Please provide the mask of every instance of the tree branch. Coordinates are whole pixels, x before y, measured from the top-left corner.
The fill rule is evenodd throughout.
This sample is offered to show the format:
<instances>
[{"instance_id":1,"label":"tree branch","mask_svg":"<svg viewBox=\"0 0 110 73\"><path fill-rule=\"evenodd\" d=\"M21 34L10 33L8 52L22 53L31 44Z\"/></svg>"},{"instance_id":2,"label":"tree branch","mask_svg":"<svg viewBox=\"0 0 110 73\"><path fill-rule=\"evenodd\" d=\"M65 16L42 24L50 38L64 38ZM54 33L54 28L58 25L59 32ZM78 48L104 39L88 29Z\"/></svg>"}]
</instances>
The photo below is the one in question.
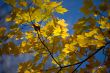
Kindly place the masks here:
<instances>
[{"instance_id":1,"label":"tree branch","mask_svg":"<svg viewBox=\"0 0 110 73\"><path fill-rule=\"evenodd\" d=\"M70 65L62 66L61 68L66 68L66 67L74 66L74 65L78 65L78 67L76 69L74 69L73 73L85 62L89 59L94 56L94 55L97 54L100 50L104 49L107 45L110 44L110 42L106 43L105 46L103 46L96 50L94 53L92 53L90 56L87 57L88 57L80 62L78 62ZM49 71L49 70L58 69L60 67L52 68L52 69L47 69L47 70L40 70L40 71ZM79 65L78 64L79 64Z\"/></svg>"},{"instance_id":2,"label":"tree branch","mask_svg":"<svg viewBox=\"0 0 110 73\"><path fill-rule=\"evenodd\" d=\"M57 73L59 73L62 69L63 68L60 68Z\"/></svg>"},{"instance_id":3,"label":"tree branch","mask_svg":"<svg viewBox=\"0 0 110 73\"><path fill-rule=\"evenodd\" d=\"M61 66L56 60L53 56L51 52L47 46L45 44L40 38L38 31L37 30L38 37L40 41L49 53L49 54L51 57L56 63L57 64L58 64L61 69L62 67Z\"/></svg>"},{"instance_id":4,"label":"tree branch","mask_svg":"<svg viewBox=\"0 0 110 73\"><path fill-rule=\"evenodd\" d=\"M83 64L79 64L73 71L72 73L73 73Z\"/></svg>"},{"instance_id":5,"label":"tree branch","mask_svg":"<svg viewBox=\"0 0 110 73\"><path fill-rule=\"evenodd\" d=\"M98 53L98 52L106 47L106 45L110 44L110 42L108 43L106 43L105 46L103 46L98 49L93 53L85 59L82 61L81 60L81 64L71 73L74 73L82 64L93 56Z\"/></svg>"},{"instance_id":6,"label":"tree branch","mask_svg":"<svg viewBox=\"0 0 110 73\"><path fill-rule=\"evenodd\" d=\"M34 30L37 32L38 38L42 44L46 49L51 57L56 63L60 68L61 70L62 67L61 66L56 60L53 56L50 50L49 49L41 39L39 35L39 31L41 30ZM30 8L29 10L29 13L30 21L31 19ZM42 22L45 18L45 17L40 21ZM31 20L33 26L34 26L35 29L35 27L33 23ZM30 3L29 7L31 5Z\"/></svg>"}]
</instances>

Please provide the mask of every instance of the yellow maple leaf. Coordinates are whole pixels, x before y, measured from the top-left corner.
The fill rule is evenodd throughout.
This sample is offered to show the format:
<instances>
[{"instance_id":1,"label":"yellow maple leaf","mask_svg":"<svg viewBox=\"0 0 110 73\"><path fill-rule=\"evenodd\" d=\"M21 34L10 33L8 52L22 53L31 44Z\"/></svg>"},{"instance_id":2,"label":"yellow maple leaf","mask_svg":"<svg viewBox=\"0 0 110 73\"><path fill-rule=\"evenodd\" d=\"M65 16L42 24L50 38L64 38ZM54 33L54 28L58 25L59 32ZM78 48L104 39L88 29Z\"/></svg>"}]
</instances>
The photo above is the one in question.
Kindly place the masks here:
<instances>
[{"instance_id":1,"label":"yellow maple leaf","mask_svg":"<svg viewBox=\"0 0 110 73\"><path fill-rule=\"evenodd\" d=\"M105 42L100 40L91 40L91 44L90 42L91 45L96 45L97 48L99 48L103 46L104 46Z\"/></svg>"},{"instance_id":2,"label":"yellow maple leaf","mask_svg":"<svg viewBox=\"0 0 110 73\"><path fill-rule=\"evenodd\" d=\"M50 0L44 0L44 2L50 2Z\"/></svg>"},{"instance_id":3,"label":"yellow maple leaf","mask_svg":"<svg viewBox=\"0 0 110 73\"><path fill-rule=\"evenodd\" d=\"M10 4L14 6L16 5L16 0L4 0L9 4Z\"/></svg>"},{"instance_id":4,"label":"yellow maple leaf","mask_svg":"<svg viewBox=\"0 0 110 73\"><path fill-rule=\"evenodd\" d=\"M68 11L67 9L62 7L63 6L59 6L56 8L56 12L63 14L64 13Z\"/></svg>"},{"instance_id":5,"label":"yellow maple leaf","mask_svg":"<svg viewBox=\"0 0 110 73\"><path fill-rule=\"evenodd\" d=\"M102 17L104 18L102 18L97 22L100 24L100 28L105 29L110 29L110 23L108 22L108 18Z\"/></svg>"},{"instance_id":6,"label":"yellow maple leaf","mask_svg":"<svg viewBox=\"0 0 110 73\"><path fill-rule=\"evenodd\" d=\"M11 21L11 17L6 17L6 19L4 19L8 22Z\"/></svg>"},{"instance_id":7,"label":"yellow maple leaf","mask_svg":"<svg viewBox=\"0 0 110 73\"><path fill-rule=\"evenodd\" d=\"M82 35L77 35L77 41L79 45L79 46L83 47L87 47L88 40L86 36Z\"/></svg>"},{"instance_id":8,"label":"yellow maple leaf","mask_svg":"<svg viewBox=\"0 0 110 73\"><path fill-rule=\"evenodd\" d=\"M62 4L60 3L62 2L50 2L45 5L48 6L52 8L54 8Z\"/></svg>"},{"instance_id":9,"label":"yellow maple leaf","mask_svg":"<svg viewBox=\"0 0 110 73\"><path fill-rule=\"evenodd\" d=\"M29 39L33 37L32 33L30 32L26 32L25 35L26 35L26 39Z\"/></svg>"},{"instance_id":10,"label":"yellow maple leaf","mask_svg":"<svg viewBox=\"0 0 110 73\"><path fill-rule=\"evenodd\" d=\"M91 37L97 33L97 29L93 29L95 30L91 30L90 32L86 32L85 35L87 37Z\"/></svg>"},{"instance_id":11,"label":"yellow maple leaf","mask_svg":"<svg viewBox=\"0 0 110 73\"><path fill-rule=\"evenodd\" d=\"M52 59L52 64L54 64L58 67L60 66L53 60ZM55 57L55 59L56 59L56 58Z\"/></svg>"},{"instance_id":12,"label":"yellow maple leaf","mask_svg":"<svg viewBox=\"0 0 110 73\"><path fill-rule=\"evenodd\" d=\"M60 26L56 26L58 27L55 27L53 32L54 36L60 36L61 32L61 30Z\"/></svg>"},{"instance_id":13,"label":"yellow maple leaf","mask_svg":"<svg viewBox=\"0 0 110 73\"><path fill-rule=\"evenodd\" d=\"M22 6L27 6L27 2L23 1L18 3Z\"/></svg>"},{"instance_id":14,"label":"yellow maple leaf","mask_svg":"<svg viewBox=\"0 0 110 73\"><path fill-rule=\"evenodd\" d=\"M61 37L65 39L65 38L69 36L69 33L65 33L67 32L63 33L65 32L61 33Z\"/></svg>"},{"instance_id":15,"label":"yellow maple leaf","mask_svg":"<svg viewBox=\"0 0 110 73\"><path fill-rule=\"evenodd\" d=\"M21 45L23 47L27 46L26 45L26 41L23 41Z\"/></svg>"},{"instance_id":16,"label":"yellow maple leaf","mask_svg":"<svg viewBox=\"0 0 110 73\"><path fill-rule=\"evenodd\" d=\"M77 50L73 44L72 43L70 44L65 44L65 48L63 50L64 54L65 53L73 52Z\"/></svg>"},{"instance_id":17,"label":"yellow maple leaf","mask_svg":"<svg viewBox=\"0 0 110 73\"><path fill-rule=\"evenodd\" d=\"M63 65L67 65L70 64L68 60L67 62L66 59L63 63Z\"/></svg>"},{"instance_id":18,"label":"yellow maple leaf","mask_svg":"<svg viewBox=\"0 0 110 73\"><path fill-rule=\"evenodd\" d=\"M69 24L65 23L65 21L66 20L62 19L57 22L60 26L65 27Z\"/></svg>"},{"instance_id":19,"label":"yellow maple leaf","mask_svg":"<svg viewBox=\"0 0 110 73\"><path fill-rule=\"evenodd\" d=\"M65 53L69 53L70 51L66 48L64 48L63 52Z\"/></svg>"},{"instance_id":20,"label":"yellow maple leaf","mask_svg":"<svg viewBox=\"0 0 110 73\"><path fill-rule=\"evenodd\" d=\"M0 27L0 36L4 35L4 34L6 30L6 28L4 27Z\"/></svg>"},{"instance_id":21,"label":"yellow maple leaf","mask_svg":"<svg viewBox=\"0 0 110 73\"><path fill-rule=\"evenodd\" d=\"M65 37L69 36L67 25L69 24L65 23L65 21L66 20L62 19L57 22L61 28L61 37L63 38L67 38Z\"/></svg>"},{"instance_id":22,"label":"yellow maple leaf","mask_svg":"<svg viewBox=\"0 0 110 73\"><path fill-rule=\"evenodd\" d=\"M26 70L25 69L24 73L32 73L30 71Z\"/></svg>"},{"instance_id":23,"label":"yellow maple leaf","mask_svg":"<svg viewBox=\"0 0 110 73\"><path fill-rule=\"evenodd\" d=\"M50 43L53 43L53 39L50 35L47 39L48 39Z\"/></svg>"},{"instance_id":24,"label":"yellow maple leaf","mask_svg":"<svg viewBox=\"0 0 110 73\"><path fill-rule=\"evenodd\" d=\"M94 35L94 39L95 38L98 40L104 40L104 36L100 34L96 35Z\"/></svg>"}]
</instances>

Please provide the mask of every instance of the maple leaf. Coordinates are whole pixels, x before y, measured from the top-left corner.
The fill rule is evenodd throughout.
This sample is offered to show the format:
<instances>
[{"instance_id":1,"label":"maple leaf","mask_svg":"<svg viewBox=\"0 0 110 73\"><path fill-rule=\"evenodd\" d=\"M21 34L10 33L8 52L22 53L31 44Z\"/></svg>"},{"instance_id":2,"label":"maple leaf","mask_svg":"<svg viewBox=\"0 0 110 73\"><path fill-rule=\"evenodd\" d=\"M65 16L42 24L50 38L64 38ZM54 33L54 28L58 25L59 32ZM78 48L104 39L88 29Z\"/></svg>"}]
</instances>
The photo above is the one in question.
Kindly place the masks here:
<instances>
[{"instance_id":1,"label":"maple leaf","mask_svg":"<svg viewBox=\"0 0 110 73\"><path fill-rule=\"evenodd\" d=\"M83 35L77 35L77 41L79 44L79 46L83 47L87 47L88 40L87 37L86 37Z\"/></svg>"},{"instance_id":2,"label":"maple leaf","mask_svg":"<svg viewBox=\"0 0 110 73\"><path fill-rule=\"evenodd\" d=\"M60 36L61 32L61 30L60 26L56 26L58 27L55 27L53 32L54 36Z\"/></svg>"},{"instance_id":3,"label":"maple leaf","mask_svg":"<svg viewBox=\"0 0 110 73\"><path fill-rule=\"evenodd\" d=\"M31 72L27 70L26 69L24 73L31 73Z\"/></svg>"},{"instance_id":4,"label":"maple leaf","mask_svg":"<svg viewBox=\"0 0 110 73\"><path fill-rule=\"evenodd\" d=\"M27 6L27 2L23 1L22 1L18 3L22 6Z\"/></svg>"},{"instance_id":5,"label":"maple leaf","mask_svg":"<svg viewBox=\"0 0 110 73\"><path fill-rule=\"evenodd\" d=\"M68 11L67 9L62 7L63 6L59 6L56 8L56 12L63 14L64 13Z\"/></svg>"},{"instance_id":6,"label":"maple leaf","mask_svg":"<svg viewBox=\"0 0 110 73\"><path fill-rule=\"evenodd\" d=\"M67 53L76 51L77 50L73 44L72 43L70 44L65 44L65 49L64 47L63 52L67 54Z\"/></svg>"},{"instance_id":7,"label":"maple leaf","mask_svg":"<svg viewBox=\"0 0 110 73\"><path fill-rule=\"evenodd\" d=\"M54 8L62 4L60 3L62 2L50 2L46 4L48 6L52 8Z\"/></svg>"}]
</instances>

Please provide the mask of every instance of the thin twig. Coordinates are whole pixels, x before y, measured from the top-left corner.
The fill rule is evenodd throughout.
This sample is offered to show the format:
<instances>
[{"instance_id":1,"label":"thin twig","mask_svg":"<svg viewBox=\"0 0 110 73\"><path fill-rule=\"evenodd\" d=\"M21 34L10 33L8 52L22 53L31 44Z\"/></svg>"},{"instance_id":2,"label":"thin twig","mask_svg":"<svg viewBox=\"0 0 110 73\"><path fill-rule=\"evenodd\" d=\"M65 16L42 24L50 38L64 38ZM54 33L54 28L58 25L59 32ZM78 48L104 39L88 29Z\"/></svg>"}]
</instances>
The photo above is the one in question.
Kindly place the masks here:
<instances>
[{"instance_id":1,"label":"thin twig","mask_svg":"<svg viewBox=\"0 0 110 73\"><path fill-rule=\"evenodd\" d=\"M75 72L84 62L85 62L89 59L96 54L101 50L104 48L105 48L106 45L110 44L110 42L108 43L106 43L104 47L103 45L102 47L98 49L93 53L81 62L81 63L78 67L77 69L74 69L76 70L71 73Z\"/></svg>"},{"instance_id":2,"label":"thin twig","mask_svg":"<svg viewBox=\"0 0 110 73\"><path fill-rule=\"evenodd\" d=\"M72 73L73 73L83 64L79 64L74 70Z\"/></svg>"},{"instance_id":3,"label":"thin twig","mask_svg":"<svg viewBox=\"0 0 110 73\"><path fill-rule=\"evenodd\" d=\"M63 68L60 68L57 73L59 73L62 69Z\"/></svg>"},{"instance_id":4,"label":"thin twig","mask_svg":"<svg viewBox=\"0 0 110 73\"><path fill-rule=\"evenodd\" d=\"M49 54L51 57L59 66L61 69L61 66L56 60L53 56L50 50L49 49L41 39L40 40L39 32L37 30L38 37L40 41L49 53Z\"/></svg>"},{"instance_id":5,"label":"thin twig","mask_svg":"<svg viewBox=\"0 0 110 73\"><path fill-rule=\"evenodd\" d=\"M69 65L63 66L61 67L63 69L63 68L66 68L71 66L78 65L79 64L80 65L78 68L85 62L96 54L101 50L104 49L107 45L110 44L110 42L106 43L105 46L103 46L96 50L95 52L90 55L90 56L88 56L87 58L83 60L83 61ZM58 69L60 67L52 68L53 69L41 70L41 71L49 71L49 70ZM81 64L81 65L80 64ZM76 71L76 70L75 71Z\"/></svg>"},{"instance_id":6,"label":"thin twig","mask_svg":"<svg viewBox=\"0 0 110 73\"><path fill-rule=\"evenodd\" d=\"M37 34L40 41L46 49L51 57L56 62L57 65L59 65L60 68L61 68L61 65L56 60L53 56L51 52L47 46L45 44L41 39L39 34L39 31L37 31ZM30 9L29 9L29 16L30 16L30 20L31 20L31 14L30 14ZM30 4L29 6L32 5ZM44 18L45 19L45 18ZM33 22L32 22L33 23ZM34 25L34 24L33 24Z\"/></svg>"}]
</instances>

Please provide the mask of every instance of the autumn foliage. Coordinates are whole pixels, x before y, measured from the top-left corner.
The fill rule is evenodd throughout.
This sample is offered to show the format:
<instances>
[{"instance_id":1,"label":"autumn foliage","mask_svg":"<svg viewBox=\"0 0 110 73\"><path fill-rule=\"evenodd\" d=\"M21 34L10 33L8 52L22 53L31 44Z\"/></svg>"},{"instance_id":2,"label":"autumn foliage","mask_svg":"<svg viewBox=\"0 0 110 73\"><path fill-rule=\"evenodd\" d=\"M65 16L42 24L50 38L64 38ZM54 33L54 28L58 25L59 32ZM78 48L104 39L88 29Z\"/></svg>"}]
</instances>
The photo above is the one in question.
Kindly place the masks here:
<instances>
[{"instance_id":1,"label":"autumn foliage","mask_svg":"<svg viewBox=\"0 0 110 73\"><path fill-rule=\"evenodd\" d=\"M7 24L10 23L12 24L5 26L0 26L0 54L1 56L5 54L9 55L13 54L13 55L17 56L21 54L32 53L35 59L25 62L19 64L18 73L76 73L74 72L83 73L105 73L110 72L110 43L110 4L109 0L102 0L102 1L99 5L95 5L93 0L83 0L83 5L80 9L80 11L84 13L84 17L81 17L73 26L74 33L72 34L69 33L68 23L63 19L58 18L55 14L56 13L63 14L68 11L67 9L62 6L62 1L39 0L17 0L19 1L13 0L4 0L7 4L11 6L12 9L10 13L5 17L5 21ZM100 51L102 51L105 56L104 61L103 63L96 59L95 55ZM83 64L87 64L84 62L88 62L88 63L85 68L80 67ZM15 43L18 42L20 43Z\"/></svg>"}]
</instances>

